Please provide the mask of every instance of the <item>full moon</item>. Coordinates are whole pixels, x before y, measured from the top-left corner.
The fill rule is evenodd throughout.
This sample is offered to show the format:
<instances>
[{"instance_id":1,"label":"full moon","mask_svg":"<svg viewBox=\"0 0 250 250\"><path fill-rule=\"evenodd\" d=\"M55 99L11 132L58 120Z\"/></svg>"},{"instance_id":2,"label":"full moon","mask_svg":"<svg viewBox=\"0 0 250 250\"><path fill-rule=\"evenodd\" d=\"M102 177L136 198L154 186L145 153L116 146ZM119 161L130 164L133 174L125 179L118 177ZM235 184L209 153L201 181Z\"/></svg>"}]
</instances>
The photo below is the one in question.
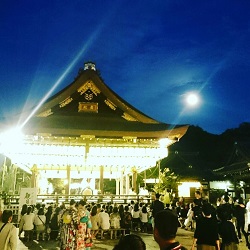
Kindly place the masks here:
<instances>
[{"instance_id":1,"label":"full moon","mask_svg":"<svg viewBox=\"0 0 250 250\"><path fill-rule=\"evenodd\" d=\"M190 106L194 106L198 104L199 100L199 99L197 95L198 94L191 93L193 94L188 94L186 100L188 105Z\"/></svg>"}]
</instances>

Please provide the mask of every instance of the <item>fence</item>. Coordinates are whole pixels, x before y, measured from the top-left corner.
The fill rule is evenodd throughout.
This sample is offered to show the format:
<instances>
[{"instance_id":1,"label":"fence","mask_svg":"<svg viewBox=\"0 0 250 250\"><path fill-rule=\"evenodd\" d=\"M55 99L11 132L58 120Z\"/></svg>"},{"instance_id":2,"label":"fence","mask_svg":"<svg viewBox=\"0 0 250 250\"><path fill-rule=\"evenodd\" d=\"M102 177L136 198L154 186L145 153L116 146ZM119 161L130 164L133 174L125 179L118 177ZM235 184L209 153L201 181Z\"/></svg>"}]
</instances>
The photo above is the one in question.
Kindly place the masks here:
<instances>
[{"instance_id":1,"label":"fence","mask_svg":"<svg viewBox=\"0 0 250 250\"><path fill-rule=\"evenodd\" d=\"M96 203L107 204L107 203L114 204L114 203L119 204L126 204L131 202L132 200L140 202L149 203L151 202L151 197L147 195L114 195L108 194L110 195L37 195L37 198L36 203L39 203L44 204L47 206L51 204L61 205L62 203L69 204L70 200L73 199L76 201L82 200L82 199L89 203L93 203L92 202ZM21 207L19 207L19 195L7 195L0 197L0 205L1 203L0 210L2 210L7 209L12 210L13 214L13 220L12 220L14 224L18 224L20 211L21 211Z\"/></svg>"}]
</instances>

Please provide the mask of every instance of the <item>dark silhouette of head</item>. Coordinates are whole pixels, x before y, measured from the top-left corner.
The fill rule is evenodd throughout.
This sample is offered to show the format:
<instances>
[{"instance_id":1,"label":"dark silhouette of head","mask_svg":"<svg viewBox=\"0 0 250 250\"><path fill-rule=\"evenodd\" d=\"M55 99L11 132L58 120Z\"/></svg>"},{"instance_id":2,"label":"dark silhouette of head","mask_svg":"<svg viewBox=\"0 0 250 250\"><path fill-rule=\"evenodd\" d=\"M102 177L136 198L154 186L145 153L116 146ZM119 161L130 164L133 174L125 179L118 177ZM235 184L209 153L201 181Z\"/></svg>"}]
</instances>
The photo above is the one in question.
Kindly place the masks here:
<instances>
[{"instance_id":1,"label":"dark silhouette of head","mask_svg":"<svg viewBox=\"0 0 250 250\"><path fill-rule=\"evenodd\" d=\"M13 215L11 210L4 210L2 214L2 221L3 223L7 223L11 221L12 217L12 215Z\"/></svg>"},{"instance_id":2,"label":"dark silhouette of head","mask_svg":"<svg viewBox=\"0 0 250 250\"><path fill-rule=\"evenodd\" d=\"M158 242L159 244L159 241L166 241L172 239L174 239L176 236L177 231L178 227L178 219L176 214L169 210L163 210L156 213L154 221L155 225L154 230L154 237L157 243Z\"/></svg>"},{"instance_id":3,"label":"dark silhouette of head","mask_svg":"<svg viewBox=\"0 0 250 250\"><path fill-rule=\"evenodd\" d=\"M134 250L132 249L141 250L146 250L146 246L144 242L140 236L132 234L128 235L127 235L121 238L118 243L113 249L114 250L127 250L129 249Z\"/></svg>"}]
</instances>

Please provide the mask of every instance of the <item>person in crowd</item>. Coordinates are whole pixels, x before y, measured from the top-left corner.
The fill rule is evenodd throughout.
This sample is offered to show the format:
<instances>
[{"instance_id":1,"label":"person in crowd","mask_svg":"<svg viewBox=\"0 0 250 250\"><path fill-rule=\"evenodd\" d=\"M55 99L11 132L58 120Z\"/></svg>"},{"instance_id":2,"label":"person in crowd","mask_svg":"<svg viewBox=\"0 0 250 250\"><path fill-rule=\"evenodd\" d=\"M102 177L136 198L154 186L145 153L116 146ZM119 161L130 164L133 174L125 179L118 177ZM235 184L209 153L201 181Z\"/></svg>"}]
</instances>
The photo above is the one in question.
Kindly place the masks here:
<instances>
[{"instance_id":1,"label":"person in crowd","mask_svg":"<svg viewBox=\"0 0 250 250\"><path fill-rule=\"evenodd\" d=\"M196 190L195 193L195 200L197 200L198 205L201 206L203 205L203 201L201 193L199 190Z\"/></svg>"},{"instance_id":2,"label":"person in crowd","mask_svg":"<svg viewBox=\"0 0 250 250\"><path fill-rule=\"evenodd\" d=\"M218 218L220 221L225 220L231 220L233 216L233 208L232 204L229 203L229 199L230 200L228 195L226 193L224 196L223 203L219 206L217 208L217 214Z\"/></svg>"},{"instance_id":3,"label":"person in crowd","mask_svg":"<svg viewBox=\"0 0 250 250\"><path fill-rule=\"evenodd\" d=\"M145 243L140 236L132 234L128 235L126 235L120 238L119 242L118 243L113 249L114 250L126 250L130 249L139 250L146 250L146 246Z\"/></svg>"},{"instance_id":4,"label":"person in crowd","mask_svg":"<svg viewBox=\"0 0 250 250\"><path fill-rule=\"evenodd\" d=\"M20 214L19 221L19 225L20 225L23 215L27 213L28 204L27 206L27 204L23 204L22 207ZM21 232L19 227L19 234L21 237L23 230L21 230Z\"/></svg>"},{"instance_id":5,"label":"person in crowd","mask_svg":"<svg viewBox=\"0 0 250 250\"><path fill-rule=\"evenodd\" d=\"M125 233L128 234L130 234L132 223L132 215L129 211L129 207L127 206L125 206L124 209L125 210L124 215L124 228L126 229Z\"/></svg>"},{"instance_id":6,"label":"person in crowd","mask_svg":"<svg viewBox=\"0 0 250 250\"><path fill-rule=\"evenodd\" d=\"M11 223L13 215L11 210L4 210L1 217L0 226L0 249L3 250L16 250L17 248L17 230L15 226Z\"/></svg>"},{"instance_id":7,"label":"person in crowd","mask_svg":"<svg viewBox=\"0 0 250 250\"><path fill-rule=\"evenodd\" d=\"M199 219L196 223L196 228L194 233L194 237L193 244L191 249L194 250L197 243L197 250L220 250L219 231L217 220L211 215L213 214L215 209L214 208L210 203L203 204L202 211L203 217Z\"/></svg>"},{"instance_id":8,"label":"person in crowd","mask_svg":"<svg viewBox=\"0 0 250 250\"><path fill-rule=\"evenodd\" d=\"M38 203L34 206L33 207L33 212L36 216L38 212L41 207L41 205L42 204Z\"/></svg>"},{"instance_id":9,"label":"person in crowd","mask_svg":"<svg viewBox=\"0 0 250 250\"><path fill-rule=\"evenodd\" d=\"M246 202L246 206L247 220L246 222L249 226L250 224L250 199L249 197L247 204ZM250 234L250 230L248 230L249 232Z\"/></svg>"},{"instance_id":10,"label":"person in crowd","mask_svg":"<svg viewBox=\"0 0 250 250\"><path fill-rule=\"evenodd\" d=\"M27 206L27 204L23 204L22 206L21 213L20 212L21 217L25 214L27 213L28 204ZM20 218L20 219L21 219L21 218Z\"/></svg>"},{"instance_id":11,"label":"person in crowd","mask_svg":"<svg viewBox=\"0 0 250 250\"><path fill-rule=\"evenodd\" d=\"M91 212L90 216L91 215L90 217L92 225L92 238L95 239L97 234L98 234L99 227L100 223L99 215L97 211L98 211L98 209L96 205L95 204L92 208Z\"/></svg>"},{"instance_id":12,"label":"person in crowd","mask_svg":"<svg viewBox=\"0 0 250 250\"><path fill-rule=\"evenodd\" d=\"M100 228L102 229L101 233L101 237L103 240L104 236L103 235L104 231L105 231L109 230L110 226L110 219L109 215L106 210L102 210L99 215L100 221Z\"/></svg>"},{"instance_id":13,"label":"person in crowd","mask_svg":"<svg viewBox=\"0 0 250 250\"><path fill-rule=\"evenodd\" d=\"M98 215L101 211L101 204L99 203L96 204L97 208L97 213Z\"/></svg>"},{"instance_id":14,"label":"person in crowd","mask_svg":"<svg viewBox=\"0 0 250 250\"><path fill-rule=\"evenodd\" d=\"M136 231L140 231L140 215L139 204L137 203L136 202L132 211L132 222L133 230Z\"/></svg>"},{"instance_id":15,"label":"person in crowd","mask_svg":"<svg viewBox=\"0 0 250 250\"><path fill-rule=\"evenodd\" d=\"M121 228L124 228L125 224L124 226L124 206L121 204L119 207L118 211L119 210L120 219L121 217L120 224Z\"/></svg>"},{"instance_id":16,"label":"person in crowd","mask_svg":"<svg viewBox=\"0 0 250 250\"><path fill-rule=\"evenodd\" d=\"M202 205L199 200L200 199L194 199L193 202L193 209L192 207L193 215L193 223L195 225L193 225L195 229L197 221L203 217L202 212Z\"/></svg>"},{"instance_id":17,"label":"person in crowd","mask_svg":"<svg viewBox=\"0 0 250 250\"><path fill-rule=\"evenodd\" d=\"M132 215L132 211L134 207L135 202L132 200L131 201L129 205L128 203L129 209L129 211Z\"/></svg>"},{"instance_id":18,"label":"person in crowd","mask_svg":"<svg viewBox=\"0 0 250 250\"><path fill-rule=\"evenodd\" d=\"M243 199L241 196L238 200L238 201L234 208L234 215L236 218L236 226L238 237L240 242L242 242L242 237L241 232L242 232L246 240L246 245L250 248L249 240L248 239L248 235L246 231L245 233L245 218L246 208L244 204Z\"/></svg>"},{"instance_id":19,"label":"person in crowd","mask_svg":"<svg viewBox=\"0 0 250 250\"><path fill-rule=\"evenodd\" d=\"M146 233L148 228L148 214L147 207L145 205L142 208L142 210L140 212L141 229L141 231Z\"/></svg>"},{"instance_id":20,"label":"person in crowd","mask_svg":"<svg viewBox=\"0 0 250 250\"><path fill-rule=\"evenodd\" d=\"M107 210L109 215L111 215L112 212L113 214L113 206L111 205L109 205Z\"/></svg>"},{"instance_id":21,"label":"person in crowd","mask_svg":"<svg viewBox=\"0 0 250 250\"><path fill-rule=\"evenodd\" d=\"M53 208L50 204L50 206L48 206L47 211L45 214L46 220L46 224L45 222L46 226L49 226L50 222L53 212Z\"/></svg>"},{"instance_id":22,"label":"person in crowd","mask_svg":"<svg viewBox=\"0 0 250 250\"><path fill-rule=\"evenodd\" d=\"M188 230L189 226L190 227L192 231L193 227L193 203L190 203L189 205L189 209L187 214L187 218L185 220L184 225L186 230Z\"/></svg>"},{"instance_id":23,"label":"person in crowd","mask_svg":"<svg viewBox=\"0 0 250 250\"><path fill-rule=\"evenodd\" d=\"M219 223L219 234L222 240L221 245L221 249L224 250L237 250L239 246L239 242L235 229L235 227L231 220L224 220Z\"/></svg>"},{"instance_id":24,"label":"person in crowd","mask_svg":"<svg viewBox=\"0 0 250 250\"><path fill-rule=\"evenodd\" d=\"M51 230L49 237L52 240L56 240L58 236L59 231L59 227L60 215L59 216L60 211L60 207L56 207L55 210L52 215L49 226Z\"/></svg>"},{"instance_id":25,"label":"person in crowd","mask_svg":"<svg viewBox=\"0 0 250 250\"><path fill-rule=\"evenodd\" d=\"M120 222L121 218L119 212L118 213L118 208L115 206L113 209L113 214L112 212L110 216L111 228L118 229L120 228ZM116 240L117 238L117 232L115 229L114 234ZM112 237L112 236L111 234L111 239ZM110 233L112 234L112 232Z\"/></svg>"},{"instance_id":26,"label":"person in crowd","mask_svg":"<svg viewBox=\"0 0 250 250\"><path fill-rule=\"evenodd\" d=\"M30 206L28 206L27 211L27 213L23 215L23 216L20 222L19 227L19 238L20 236L20 232L24 231L24 238L26 241L33 240L33 235L34 223L35 215L36 214L32 213L32 207Z\"/></svg>"},{"instance_id":27,"label":"person in crowd","mask_svg":"<svg viewBox=\"0 0 250 250\"><path fill-rule=\"evenodd\" d=\"M42 237L43 242L45 239L45 231L46 227L45 222L46 224L46 218L44 214L44 211L42 207L40 207L36 215L35 214L34 222L36 234L36 240L39 241L40 234Z\"/></svg>"},{"instance_id":28,"label":"person in crowd","mask_svg":"<svg viewBox=\"0 0 250 250\"><path fill-rule=\"evenodd\" d=\"M176 239L175 240L178 227L178 223L179 224L177 215L172 212L173 211L166 210L162 210L157 213L156 214L154 218L154 223L155 223L153 232L155 241L157 242L160 248L160 250L174 250L172 249L179 250L186 250L185 246L184 248Z\"/></svg>"},{"instance_id":29,"label":"person in crowd","mask_svg":"<svg viewBox=\"0 0 250 250\"><path fill-rule=\"evenodd\" d=\"M71 199L69 208L67 208L63 211L60 222L60 249L63 250L72 249L76 249L77 244L76 243L77 238L76 237L78 226L78 214L76 209L75 206L76 203L74 199Z\"/></svg>"},{"instance_id":30,"label":"person in crowd","mask_svg":"<svg viewBox=\"0 0 250 250\"><path fill-rule=\"evenodd\" d=\"M179 200L178 201L181 208L185 203L185 201L184 197L179 197Z\"/></svg>"},{"instance_id":31,"label":"person in crowd","mask_svg":"<svg viewBox=\"0 0 250 250\"><path fill-rule=\"evenodd\" d=\"M80 200L78 204L77 210L78 216L78 225L76 237L76 250L85 250L87 247L88 249L92 246L91 229L92 225L90 221L90 214L88 210L86 208L86 203L84 200Z\"/></svg>"},{"instance_id":32,"label":"person in crowd","mask_svg":"<svg viewBox=\"0 0 250 250\"><path fill-rule=\"evenodd\" d=\"M155 196L155 200L151 205L152 213L151 224L152 222L152 227L154 227L154 220L155 216L159 211L164 210L164 203L163 203L158 199L160 199L160 195L158 192Z\"/></svg>"},{"instance_id":33,"label":"person in crowd","mask_svg":"<svg viewBox=\"0 0 250 250\"><path fill-rule=\"evenodd\" d=\"M177 217L179 217L181 208L179 201L178 200L175 204L175 211L177 215Z\"/></svg>"},{"instance_id":34,"label":"person in crowd","mask_svg":"<svg viewBox=\"0 0 250 250\"><path fill-rule=\"evenodd\" d=\"M188 210L186 205L184 204L183 203L180 207L179 213L178 216L179 224L181 228L185 228L185 227L184 223L187 217Z\"/></svg>"}]
</instances>

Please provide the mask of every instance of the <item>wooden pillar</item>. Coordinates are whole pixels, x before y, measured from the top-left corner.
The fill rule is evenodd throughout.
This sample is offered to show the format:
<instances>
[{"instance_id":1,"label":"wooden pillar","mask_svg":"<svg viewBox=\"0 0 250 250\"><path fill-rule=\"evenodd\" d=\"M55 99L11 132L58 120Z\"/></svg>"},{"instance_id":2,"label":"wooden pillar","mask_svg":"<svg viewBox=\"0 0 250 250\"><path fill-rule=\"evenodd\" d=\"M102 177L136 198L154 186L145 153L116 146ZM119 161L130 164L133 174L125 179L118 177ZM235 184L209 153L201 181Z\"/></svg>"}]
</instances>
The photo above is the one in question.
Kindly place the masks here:
<instances>
[{"instance_id":1,"label":"wooden pillar","mask_svg":"<svg viewBox=\"0 0 250 250\"><path fill-rule=\"evenodd\" d=\"M37 166L38 165L34 164L31 170L32 174L31 179L31 188L33 188L37 187L37 177L38 171Z\"/></svg>"},{"instance_id":2,"label":"wooden pillar","mask_svg":"<svg viewBox=\"0 0 250 250\"><path fill-rule=\"evenodd\" d=\"M70 165L67 165L67 171L66 169L67 173L67 185L65 185L65 192L66 196L69 196L70 194L70 188L71 176L71 172Z\"/></svg>"},{"instance_id":3,"label":"wooden pillar","mask_svg":"<svg viewBox=\"0 0 250 250\"><path fill-rule=\"evenodd\" d=\"M4 162L2 168L2 174L1 178L2 176L1 181L1 191L5 190L4 189L4 182L5 178L6 166L6 155L4 158Z\"/></svg>"},{"instance_id":4,"label":"wooden pillar","mask_svg":"<svg viewBox=\"0 0 250 250\"><path fill-rule=\"evenodd\" d=\"M129 178L129 174L126 174L125 177L126 186L125 190L125 194L128 195L129 194L130 184Z\"/></svg>"},{"instance_id":5,"label":"wooden pillar","mask_svg":"<svg viewBox=\"0 0 250 250\"><path fill-rule=\"evenodd\" d=\"M100 179L99 186L100 184L99 189L101 192L101 194L104 194L104 167L102 166L100 166Z\"/></svg>"},{"instance_id":6,"label":"wooden pillar","mask_svg":"<svg viewBox=\"0 0 250 250\"><path fill-rule=\"evenodd\" d=\"M124 185L123 173L121 173L120 180L120 194L123 195L124 193L123 185Z\"/></svg>"},{"instance_id":7,"label":"wooden pillar","mask_svg":"<svg viewBox=\"0 0 250 250\"><path fill-rule=\"evenodd\" d=\"M135 193L137 194L138 193L137 186L137 173L135 170L132 175L132 187Z\"/></svg>"},{"instance_id":8,"label":"wooden pillar","mask_svg":"<svg viewBox=\"0 0 250 250\"><path fill-rule=\"evenodd\" d=\"M16 186L17 172L17 166L13 164L12 163L13 173L13 194L15 194L16 190Z\"/></svg>"},{"instance_id":9,"label":"wooden pillar","mask_svg":"<svg viewBox=\"0 0 250 250\"><path fill-rule=\"evenodd\" d=\"M119 192L120 191L119 188L120 181L119 178L116 178L116 195L122 194Z\"/></svg>"}]
</instances>

